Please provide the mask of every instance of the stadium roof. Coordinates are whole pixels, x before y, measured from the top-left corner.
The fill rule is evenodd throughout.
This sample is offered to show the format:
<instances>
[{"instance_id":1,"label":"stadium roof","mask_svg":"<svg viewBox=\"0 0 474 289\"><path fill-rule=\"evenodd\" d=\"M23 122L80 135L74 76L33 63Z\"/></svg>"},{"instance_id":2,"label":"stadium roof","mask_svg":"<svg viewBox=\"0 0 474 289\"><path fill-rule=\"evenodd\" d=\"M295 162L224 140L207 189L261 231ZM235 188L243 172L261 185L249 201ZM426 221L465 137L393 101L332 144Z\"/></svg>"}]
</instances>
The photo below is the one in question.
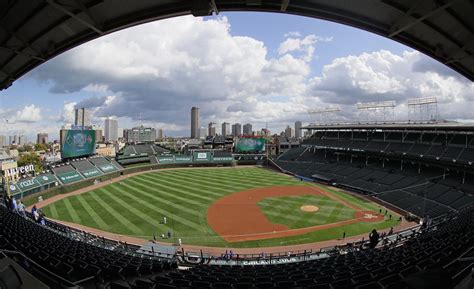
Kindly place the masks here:
<instances>
[{"instance_id":1,"label":"stadium roof","mask_svg":"<svg viewBox=\"0 0 474 289\"><path fill-rule=\"evenodd\" d=\"M307 126L300 128L302 129L321 130L378 130L376 129L385 130L413 130L420 131L418 130L433 131L457 131L474 132L474 123L446 122L421 123L399 122L397 123L357 123L327 124L311 124Z\"/></svg>"},{"instance_id":2,"label":"stadium roof","mask_svg":"<svg viewBox=\"0 0 474 289\"><path fill-rule=\"evenodd\" d=\"M123 0L1 0L0 5L0 90L9 87L15 80L42 63L80 44L109 33L138 24L166 18L190 14L197 16L205 16L217 11L259 11L276 12L307 16L336 22L356 27L382 35L409 46L434 58L452 68L474 82L474 2L470 0L429 0L423 1L401 0L359 0L355 1L339 0L156 0L127 1Z\"/></svg>"}]
</instances>

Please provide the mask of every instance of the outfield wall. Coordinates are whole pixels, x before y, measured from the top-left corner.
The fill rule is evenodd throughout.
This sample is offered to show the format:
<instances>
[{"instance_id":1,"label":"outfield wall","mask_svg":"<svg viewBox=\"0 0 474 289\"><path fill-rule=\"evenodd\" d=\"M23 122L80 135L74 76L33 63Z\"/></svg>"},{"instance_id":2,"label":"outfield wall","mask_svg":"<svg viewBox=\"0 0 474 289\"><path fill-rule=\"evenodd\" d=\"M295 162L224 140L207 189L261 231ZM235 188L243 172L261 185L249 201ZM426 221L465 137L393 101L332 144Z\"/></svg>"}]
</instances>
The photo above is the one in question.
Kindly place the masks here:
<instances>
[{"instance_id":1,"label":"outfield wall","mask_svg":"<svg viewBox=\"0 0 474 289\"><path fill-rule=\"evenodd\" d=\"M100 182L109 181L120 176L122 176L140 172L171 168L196 167L213 167L232 166L236 163L216 163L208 162L210 163L191 164L185 163L181 164L177 163L167 164L147 164L145 165L126 168L120 171L116 171L96 177L98 178L85 179L68 184L51 188L26 197L21 200L27 206L37 203L38 197L42 196L43 200L50 198L56 195L69 193L90 186L94 185L94 182L98 181Z\"/></svg>"}]
</instances>

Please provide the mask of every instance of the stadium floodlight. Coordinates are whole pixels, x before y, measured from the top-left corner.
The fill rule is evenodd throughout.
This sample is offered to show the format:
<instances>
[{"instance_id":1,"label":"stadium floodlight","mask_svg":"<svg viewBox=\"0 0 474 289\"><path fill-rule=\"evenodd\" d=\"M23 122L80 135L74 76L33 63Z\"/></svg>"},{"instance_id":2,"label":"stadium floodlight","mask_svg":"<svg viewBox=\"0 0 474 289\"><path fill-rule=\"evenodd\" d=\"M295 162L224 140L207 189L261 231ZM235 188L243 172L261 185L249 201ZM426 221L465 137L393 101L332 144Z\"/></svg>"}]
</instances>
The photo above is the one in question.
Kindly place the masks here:
<instances>
[{"instance_id":1,"label":"stadium floodlight","mask_svg":"<svg viewBox=\"0 0 474 289\"><path fill-rule=\"evenodd\" d=\"M320 109L309 110L308 113L311 114L329 113L335 112L339 112L341 111L339 107L337 106L328 106L328 107Z\"/></svg>"},{"instance_id":2,"label":"stadium floodlight","mask_svg":"<svg viewBox=\"0 0 474 289\"><path fill-rule=\"evenodd\" d=\"M337 115L337 113L341 111L340 107L338 106L329 106L324 108L318 109L309 110L308 113L312 115L316 115L319 120L319 124L324 124L322 123L328 124L334 121Z\"/></svg>"},{"instance_id":3,"label":"stadium floodlight","mask_svg":"<svg viewBox=\"0 0 474 289\"><path fill-rule=\"evenodd\" d=\"M378 109L389 108L393 108L396 106L396 102L394 101L382 101L380 102L374 102L360 103L360 102L356 105L358 110L371 109Z\"/></svg>"},{"instance_id":4,"label":"stadium floodlight","mask_svg":"<svg viewBox=\"0 0 474 289\"><path fill-rule=\"evenodd\" d=\"M361 103L361 102L356 103L356 107L359 112L359 117L364 116L366 122L376 122L380 121L387 122L387 116L390 116L394 121L396 102L392 100L388 101L372 102ZM360 123L360 118L359 121Z\"/></svg>"},{"instance_id":5,"label":"stadium floodlight","mask_svg":"<svg viewBox=\"0 0 474 289\"><path fill-rule=\"evenodd\" d=\"M437 98L435 97L426 97L424 98L410 99L407 101L407 105L409 106L418 105L435 104L437 104Z\"/></svg>"},{"instance_id":6,"label":"stadium floodlight","mask_svg":"<svg viewBox=\"0 0 474 289\"><path fill-rule=\"evenodd\" d=\"M422 122L426 121L430 122L433 121L437 122L438 118L438 114L437 97L425 97L423 98L410 99L407 101L408 111L408 117L409 121L418 121Z\"/></svg>"}]
</instances>

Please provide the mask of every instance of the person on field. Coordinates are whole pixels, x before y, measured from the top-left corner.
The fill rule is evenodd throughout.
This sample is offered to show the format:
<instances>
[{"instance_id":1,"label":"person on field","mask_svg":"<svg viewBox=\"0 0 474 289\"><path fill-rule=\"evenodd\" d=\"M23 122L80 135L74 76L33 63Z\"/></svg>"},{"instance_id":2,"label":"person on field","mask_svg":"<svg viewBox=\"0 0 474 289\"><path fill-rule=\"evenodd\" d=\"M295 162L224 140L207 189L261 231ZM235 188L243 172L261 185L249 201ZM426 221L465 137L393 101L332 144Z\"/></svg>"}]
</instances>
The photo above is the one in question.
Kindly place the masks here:
<instances>
[{"instance_id":1,"label":"person on field","mask_svg":"<svg viewBox=\"0 0 474 289\"><path fill-rule=\"evenodd\" d=\"M346 232L344 230L342 238L344 240L346 236Z\"/></svg>"},{"instance_id":2,"label":"person on field","mask_svg":"<svg viewBox=\"0 0 474 289\"><path fill-rule=\"evenodd\" d=\"M163 220L163 224L167 224L167 219L164 215Z\"/></svg>"}]
</instances>

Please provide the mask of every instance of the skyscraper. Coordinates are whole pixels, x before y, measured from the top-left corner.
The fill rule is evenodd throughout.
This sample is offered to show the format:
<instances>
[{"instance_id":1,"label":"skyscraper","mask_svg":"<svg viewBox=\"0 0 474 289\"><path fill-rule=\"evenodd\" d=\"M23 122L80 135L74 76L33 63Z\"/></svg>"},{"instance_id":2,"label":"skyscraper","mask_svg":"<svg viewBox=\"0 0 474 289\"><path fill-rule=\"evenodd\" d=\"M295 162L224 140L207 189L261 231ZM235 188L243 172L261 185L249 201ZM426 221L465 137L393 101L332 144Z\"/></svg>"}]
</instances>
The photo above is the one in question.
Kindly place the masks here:
<instances>
[{"instance_id":1,"label":"skyscraper","mask_svg":"<svg viewBox=\"0 0 474 289\"><path fill-rule=\"evenodd\" d=\"M288 125L286 129L285 128L285 133L284 133L286 137L290 138L294 136L293 129Z\"/></svg>"},{"instance_id":2,"label":"skyscraper","mask_svg":"<svg viewBox=\"0 0 474 289\"><path fill-rule=\"evenodd\" d=\"M158 139L162 139L163 137L163 128L162 130L161 128L157 130L157 137Z\"/></svg>"},{"instance_id":3,"label":"skyscraper","mask_svg":"<svg viewBox=\"0 0 474 289\"><path fill-rule=\"evenodd\" d=\"M82 127L86 126L90 126L91 122L91 120L90 111L85 108L76 108L75 111L75 123L74 121L75 126L79 126Z\"/></svg>"},{"instance_id":4,"label":"skyscraper","mask_svg":"<svg viewBox=\"0 0 474 289\"><path fill-rule=\"evenodd\" d=\"M24 135L20 135L19 138L18 144L21 145L25 145L27 142L27 137Z\"/></svg>"},{"instance_id":5,"label":"skyscraper","mask_svg":"<svg viewBox=\"0 0 474 289\"><path fill-rule=\"evenodd\" d=\"M94 130L95 130L96 142L102 142L103 140L103 132L102 128L98 127L95 127Z\"/></svg>"},{"instance_id":6,"label":"skyscraper","mask_svg":"<svg viewBox=\"0 0 474 289\"><path fill-rule=\"evenodd\" d=\"M238 136L242 134L242 127L240 123L236 123L232 125L232 135L234 136Z\"/></svg>"},{"instance_id":7,"label":"skyscraper","mask_svg":"<svg viewBox=\"0 0 474 289\"><path fill-rule=\"evenodd\" d=\"M47 144L48 142L48 134L46 133L38 133L37 136L37 144Z\"/></svg>"},{"instance_id":8,"label":"skyscraper","mask_svg":"<svg viewBox=\"0 0 474 289\"><path fill-rule=\"evenodd\" d=\"M205 139L207 136L207 129L205 127L201 127L199 130L199 138L201 139Z\"/></svg>"},{"instance_id":9,"label":"skyscraper","mask_svg":"<svg viewBox=\"0 0 474 289\"><path fill-rule=\"evenodd\" d=\"M215 124L214 122L210 122L208 125L208 136L210 136L214 137L216 135L216 131Z\"/></svg>"},{"instance_id":10,"label":"skyscraper","mask_svg":"<svg viewBox=\"0 0 474 289\"><path fill-rule=\"evenodd\" d=\"M192 107L191 112L191 137L192 139L199 138L199 108L195 107Z\"/></svg>"},{"instance_id":11,"label":"skyscraper","mask_svg":"<svg viewBox=\"0 0 474 289\"><path fill-rule=\"evenodd\" d=\"M301 129L302 125L302 122L300 121L296 121L295 124L295 138L300 139L302 135Z\"/></svg>"},{"instance_id":12,"label":"skyscraper","mask_svg":"<svg viewBox=\"0 0 474 289\"><path fill-rule=\"evenodd\" d=\"M8 146L7 139L8 138L4 135L0 135L0 147L4 147Z\"/></svg>"},{"instance_id":13,"label":"skyscraper","mask_svg":"<svg viewBox=\"0 0 474 289\"><path fill-rule=\"evenodd\" d=\"M118 121L113 119L107 118L105 121L104 132L105 140L108 142L117 141L118 139Z\"/></svg>"},{"instance_id":14,"label":"skyscraper","mask_svg":"<svg viewBox=\"0 0 474 289\"><path fill-rule=\"evenodd\" d=\"M243 134L246 135L252 135L252 124L248 123L249 124L245 124L243 127Z\"/></svg>"},{"instance_id":15,"label":"skyscraper","mask_svg":"<svg viewBox=\"0 0 474 289\"><path fill-rule=\"evenodd\" d=\"M225 136L230 135L230 123L225 122L223 123L222 124L222 135Z\"/></svg>"}]
</instances>

